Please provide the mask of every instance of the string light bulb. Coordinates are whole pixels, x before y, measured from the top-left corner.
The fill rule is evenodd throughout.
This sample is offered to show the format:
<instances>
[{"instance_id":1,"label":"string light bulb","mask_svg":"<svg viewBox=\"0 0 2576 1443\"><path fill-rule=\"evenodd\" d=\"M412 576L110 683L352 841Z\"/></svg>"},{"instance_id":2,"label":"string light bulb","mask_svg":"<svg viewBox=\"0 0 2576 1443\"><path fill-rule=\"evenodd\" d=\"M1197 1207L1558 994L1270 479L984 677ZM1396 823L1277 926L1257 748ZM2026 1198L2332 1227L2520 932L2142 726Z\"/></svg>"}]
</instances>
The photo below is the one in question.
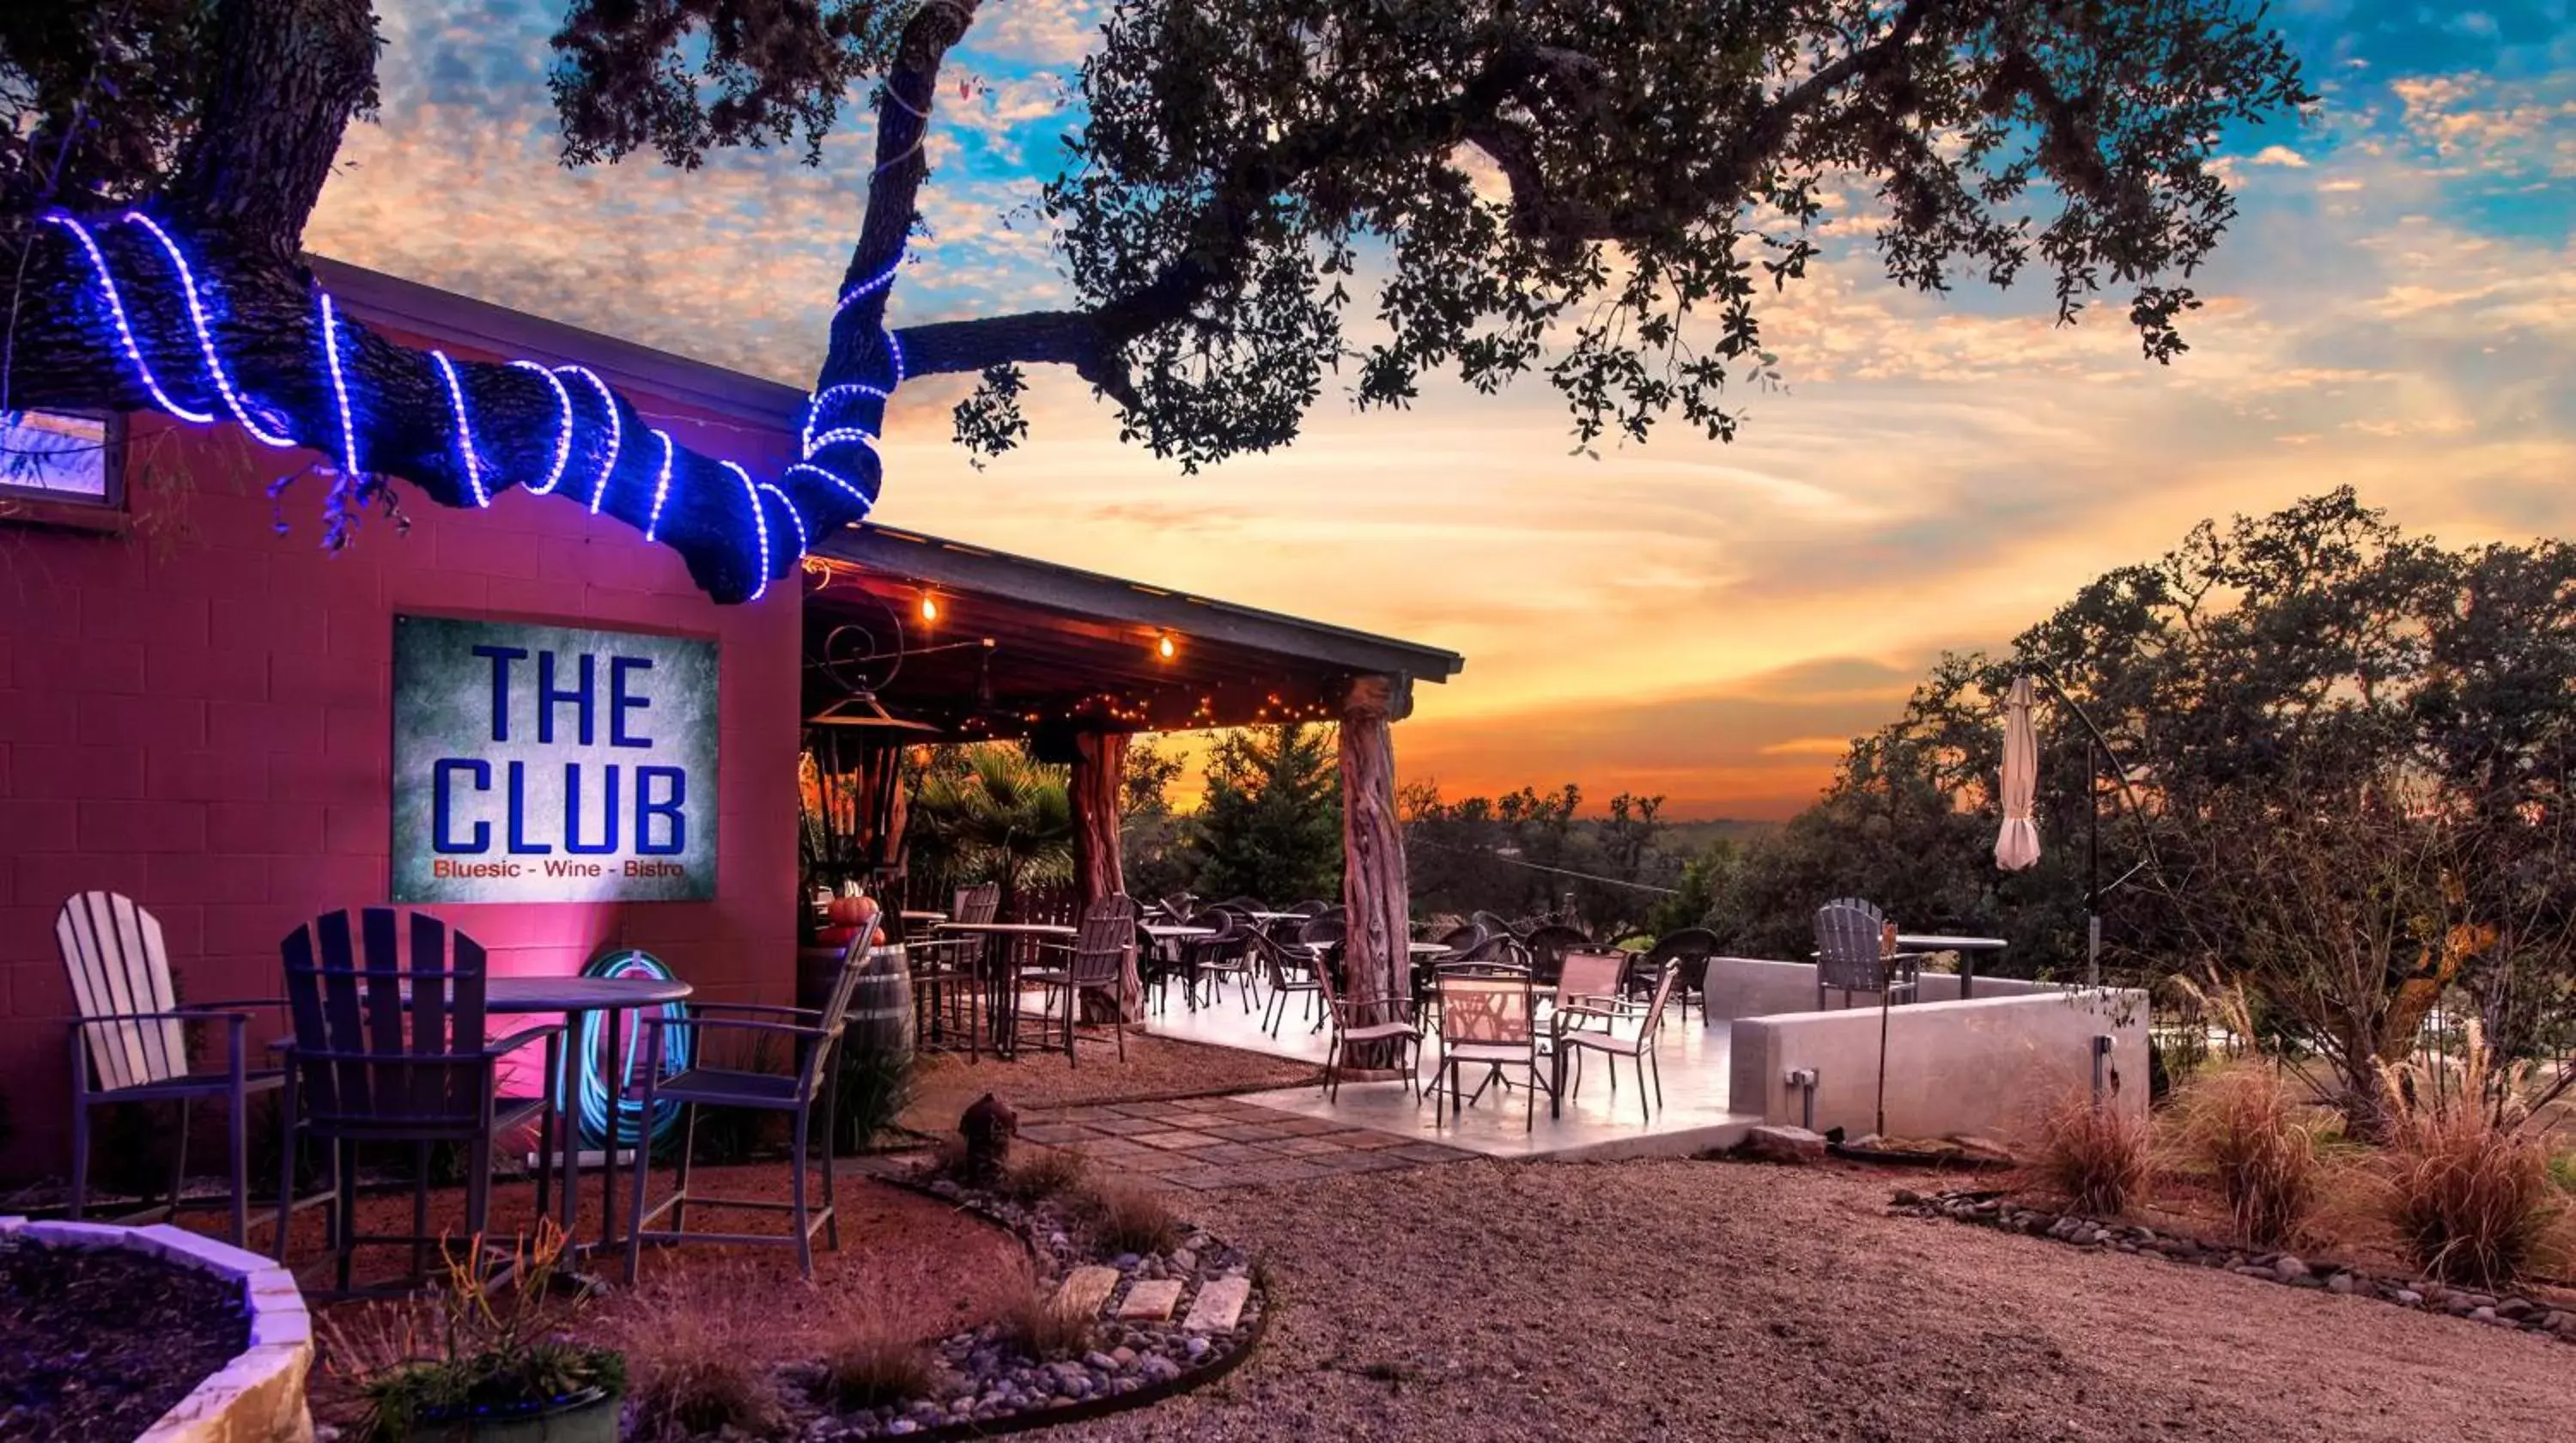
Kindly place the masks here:
<instances>
[{"instance_id":1,"label":"string light bulb","mask_svg":"<svg viewBox=\"0 0 2576 1443\"><path fill-rule=\"evenodd\" d=\"M925 624L934 623L939 619L940 610L936 597L926 591L920 599L919 608L920 616Z\"/></svg>"},{"instance_id":2,"label":"string light bulb","mask_svg":"<svg viewBox=\"0 0 2576 1443\"><path fill-rule=\"evenodd\" d=\"M1177 647L1174 638L1167 632L1158 637L1156 649L1160 658L1165 661L1172 661L1177 656Z\"/></svg>"}]
</instances>

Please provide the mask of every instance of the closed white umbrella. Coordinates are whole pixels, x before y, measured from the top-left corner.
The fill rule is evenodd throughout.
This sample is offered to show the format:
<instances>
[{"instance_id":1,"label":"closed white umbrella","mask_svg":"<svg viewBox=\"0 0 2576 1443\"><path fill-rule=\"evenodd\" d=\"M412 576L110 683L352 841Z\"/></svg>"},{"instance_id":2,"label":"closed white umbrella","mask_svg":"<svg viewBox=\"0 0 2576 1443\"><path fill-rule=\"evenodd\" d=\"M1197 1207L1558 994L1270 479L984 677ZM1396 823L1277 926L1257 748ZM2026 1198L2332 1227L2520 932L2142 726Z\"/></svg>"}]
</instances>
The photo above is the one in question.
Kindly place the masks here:
<instances>
[{"instance_id":1,"label":"closed white umbrella","mask_svg":"<svg viewBox=\"0 0 2576 1443\"><path fill-rule=\"evenodd\" d=\"M2037 746L2032 714L2032 685L2027 675L2017 677L2008 695L2001 778L2004 821L1995 848L1996 865L2007 871L2018 871L2035 865L2040 856L2040 841L2032 816L2036 788Z\"/></svg>"}]
</instances>

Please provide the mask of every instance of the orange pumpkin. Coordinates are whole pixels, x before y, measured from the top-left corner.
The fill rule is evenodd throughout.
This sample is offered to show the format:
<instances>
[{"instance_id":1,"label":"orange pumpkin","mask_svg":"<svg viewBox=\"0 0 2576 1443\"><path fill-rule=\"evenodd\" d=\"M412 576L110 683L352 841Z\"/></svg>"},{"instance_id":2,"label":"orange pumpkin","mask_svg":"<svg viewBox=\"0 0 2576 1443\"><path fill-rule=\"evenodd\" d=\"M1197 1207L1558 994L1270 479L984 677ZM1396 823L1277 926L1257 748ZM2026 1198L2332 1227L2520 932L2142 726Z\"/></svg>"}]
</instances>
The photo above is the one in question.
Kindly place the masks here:
<instances>
[{"instance_id":1,"label":"orange pumpkin","mask_svg":"<svg viewBox=\"0 0 2576 1443\"><path fill-rule=\"evenodd\" d=\"M873 900L863 895L849 895L834 898L827 908L827 919L836 924L854 927L864 924L876 915L877 908Z\"/></svg>"}]
</instances>

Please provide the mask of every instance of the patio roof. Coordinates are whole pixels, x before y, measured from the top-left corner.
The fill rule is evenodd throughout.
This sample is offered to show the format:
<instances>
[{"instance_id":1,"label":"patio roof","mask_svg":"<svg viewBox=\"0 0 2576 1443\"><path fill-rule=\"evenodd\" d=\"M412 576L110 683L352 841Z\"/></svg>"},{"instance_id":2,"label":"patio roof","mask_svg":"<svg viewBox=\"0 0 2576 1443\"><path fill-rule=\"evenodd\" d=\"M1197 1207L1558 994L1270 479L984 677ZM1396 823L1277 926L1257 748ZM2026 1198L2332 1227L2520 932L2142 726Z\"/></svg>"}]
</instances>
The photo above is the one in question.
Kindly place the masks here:
<instances>
[{"instance_id":1,"label":"patio roof","mask_svg":"<svg viewBox=\"0 0 2576 1443\"><path fill-rule=\"evenodd\" d=\"M1008 738L1061 727L1120 732L1176 730L1338 717L1340 697L1357 675L1442 683L1465 663L1453 652L883 526L862 523L816 545L807 594L807 716L873 717L870 699L890 714L961 738Z\"/></svg>"}]
</instances>

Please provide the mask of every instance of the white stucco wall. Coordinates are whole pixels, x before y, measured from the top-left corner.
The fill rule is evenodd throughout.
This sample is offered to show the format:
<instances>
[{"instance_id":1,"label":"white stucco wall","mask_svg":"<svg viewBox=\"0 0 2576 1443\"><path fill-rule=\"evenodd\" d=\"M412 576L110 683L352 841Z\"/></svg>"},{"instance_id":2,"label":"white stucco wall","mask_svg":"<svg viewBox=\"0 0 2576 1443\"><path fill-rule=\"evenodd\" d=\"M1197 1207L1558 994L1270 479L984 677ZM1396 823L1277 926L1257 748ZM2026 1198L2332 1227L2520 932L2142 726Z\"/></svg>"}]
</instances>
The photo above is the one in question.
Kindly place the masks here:
<instances>
[{"instance_id":1,"label":"white stucco wall","mask_svg":"<svg viewBox=\"0 0 2576 1443\"><path fill-rule=\"evenodd\" d=\"M1812 963L1715 956L1709 960L1705 986L1709 1025L1719 1025L1730 1019L1816 1010L1815 969ZM1978 998L2027 995L2058 990L2052 984L1978 976L1973 995ZM1926 972L1919 975L1921 1003L1957 1001L1961 982L1958 975ZM1852 998L1855 1005L1875 1006L1875 999L1865 994ZM1828 1007L1842 1005L1842 995L1829 993Z\"/></svg>"},{"instance_id":2,"label":"white stucco wall","mask_svg":"<svg viewBox=\"0 0 2576 1443\"><path fill-rule=\"evenodd\" d=\"M2039 1110L2090 1088L2092 1039L2108 1034L2113 1040L2109 1061L2117 1107L2142 1115L2148 1104L2148 1007L2141 991L2033 992L2020 983L2020 995L1988 997L1981 982L1978 996L1968 1001L1924 1002L1892 1008L1887 1017L1885 1102L1887 1132L1899 1136L1934 1137L1964 1133L2009 1138L2025 1133ZM1712 1006L1712 1025L1731 1027L1731 1108L1740 1113L1760 1112L1767 1123L1799 1123L1802 1115L1802 1091L1785 1080L1792 1071L1811 1068L1819 1075L1815 1128L1843 1127L1854 1137L1873 1131L1879 1084L1880 1014L1875 1006L1823 1012L1805 1010L1724 1020ZM1813 1008L1812 980L1797 1006Z\"/></svg>"}]
</instances>

